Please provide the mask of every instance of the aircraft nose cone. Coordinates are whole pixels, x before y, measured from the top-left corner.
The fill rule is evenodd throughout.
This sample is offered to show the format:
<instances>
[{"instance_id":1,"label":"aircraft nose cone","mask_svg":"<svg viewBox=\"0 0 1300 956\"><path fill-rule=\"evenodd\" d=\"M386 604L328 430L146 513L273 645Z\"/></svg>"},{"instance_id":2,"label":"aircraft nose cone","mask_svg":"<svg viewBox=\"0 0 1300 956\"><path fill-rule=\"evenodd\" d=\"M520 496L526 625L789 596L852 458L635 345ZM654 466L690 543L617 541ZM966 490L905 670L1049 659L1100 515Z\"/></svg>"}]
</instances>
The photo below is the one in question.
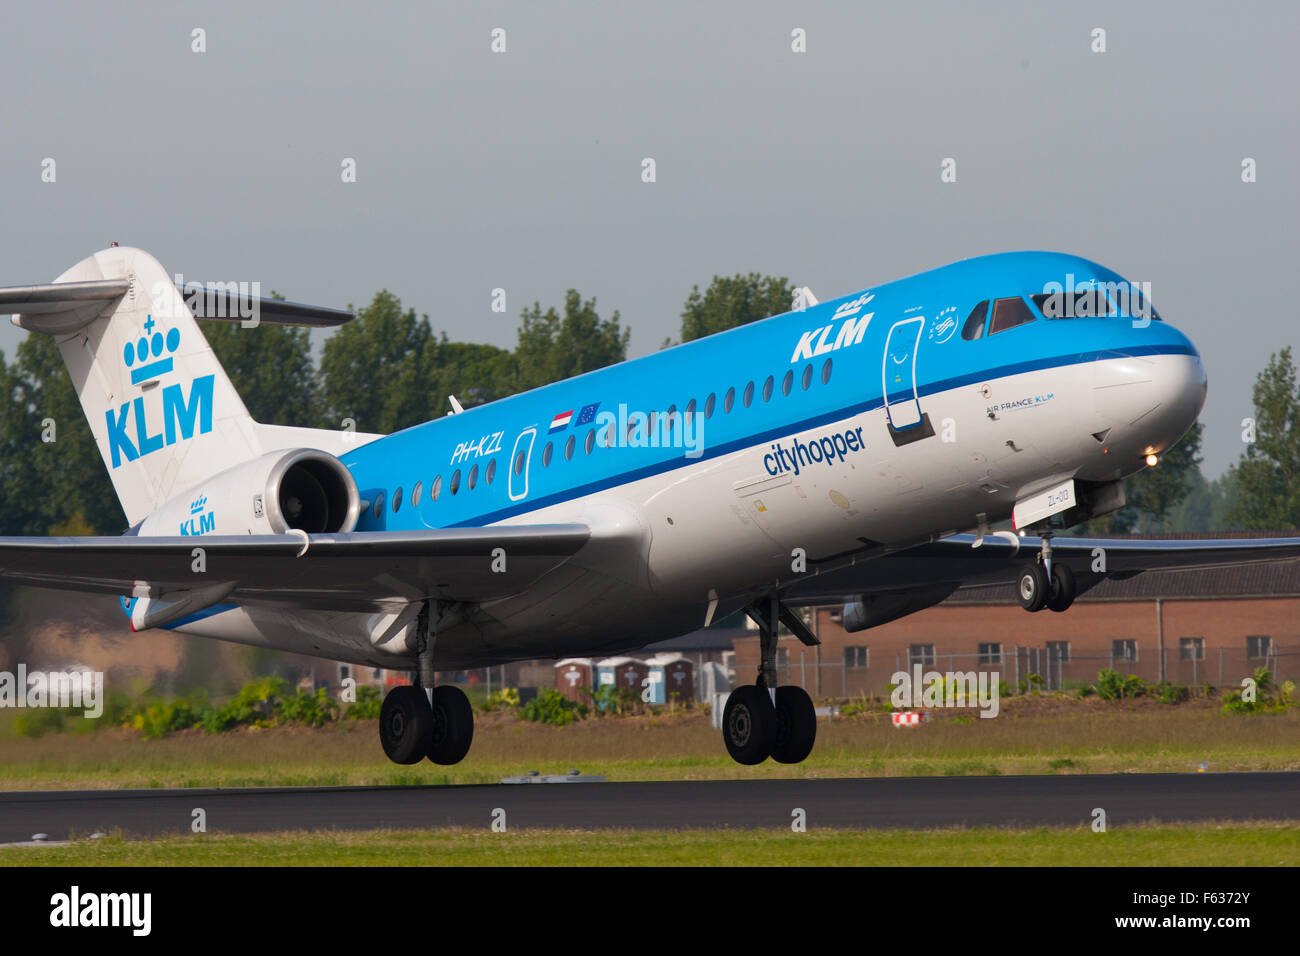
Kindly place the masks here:
<instances>
[{"instance_id":1,"label":"aircraft nose cone","mask_svg":"<svg viewBox=\"0 0 1300 956\"><path fill-rule=\"evenodd\" d=\"M1195 423L1206 399L1207 381L1201 357L1192 349L1189 354L1165 354L1133 356L1117 352L1108 353L1095 365L1093 387L1094 409L1114 426L1130 433L1142 447L1149 447L1158 453L1167 450Z\"/></svg>"}]
</instances>

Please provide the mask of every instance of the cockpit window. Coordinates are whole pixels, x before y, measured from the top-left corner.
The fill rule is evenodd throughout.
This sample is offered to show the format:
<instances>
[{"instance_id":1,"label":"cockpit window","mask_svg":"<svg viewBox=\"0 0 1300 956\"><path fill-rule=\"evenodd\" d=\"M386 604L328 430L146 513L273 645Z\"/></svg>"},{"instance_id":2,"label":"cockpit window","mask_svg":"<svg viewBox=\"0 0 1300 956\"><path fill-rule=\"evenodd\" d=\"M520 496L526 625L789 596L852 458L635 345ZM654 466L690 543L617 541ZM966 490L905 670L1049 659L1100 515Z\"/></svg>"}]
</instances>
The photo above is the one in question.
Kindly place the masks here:
<instances>
[{"instance_id":1,"label":"cockpit window","mask_svg":"<svg viewBox=\"0 0 1300 956\"><path fill-rule=\"evenodd\" d=\"M1126 317L1137 318L1148 318L1155 321L1163 321L1148 296L1144 295L1142 289L1136 284L1131 284L1128 288L1128 302L1120 301L1121 311Z\"/></svg>"},{"instance_id":2,"label":"cockpit window","mask_svg":"<svg viewBox=\"0 0 1300 956\"><path fill-rule=\"evenodd\" d=\"M1090 287L1059 292L1038 294L1030 297L1042 313L1047 319L1109 317L1117 314L1104 289Z\"/></svg>"},{"instance_id":3,"label":"cockpit window","mask_svg":"<svg viewBox=\"0 0 1300 956\"><path fill-rule=\"evenodd\" d=\"M962 329L962 338L969 341L981 338L984 334L985 322L988 312L989 300L984 300L976 305L967 318Z\"/></svg>"},{"instance_id":4,"label":"cockpit window","mask_svg":"<svg viewBox=\"0 0 1300 956\"><path fill-rule=\"evenodd\" d=\"M990 335L1030 322L1035 321L1035 316L1028 306L1020 296L997 299L993 306L993 314L989 332Z\"/></svg>"}]
</instances>

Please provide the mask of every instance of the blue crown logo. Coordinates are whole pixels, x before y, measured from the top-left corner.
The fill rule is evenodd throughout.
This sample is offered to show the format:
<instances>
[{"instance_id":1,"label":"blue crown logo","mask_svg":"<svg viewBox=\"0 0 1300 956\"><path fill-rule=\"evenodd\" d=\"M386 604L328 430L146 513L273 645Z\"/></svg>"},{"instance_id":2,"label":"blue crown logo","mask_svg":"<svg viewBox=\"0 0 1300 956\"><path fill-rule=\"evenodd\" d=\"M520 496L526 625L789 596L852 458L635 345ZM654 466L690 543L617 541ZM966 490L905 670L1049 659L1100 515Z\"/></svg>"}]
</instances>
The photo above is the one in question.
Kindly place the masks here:
<instances>
[{"instance_id":1,"label":"blue crown logo","mask_svg":"<svg viewBox=\"0 0 1300 956\"><path fill-rule=\"evenodd\" d=\"M202 495L191 503L190 510L191 514L196 514L202 512L206 506L207 500L206 495Z\"/></svg>"},{"instance_id":2,"label":"blue crown logo","mask_svg":"<svg viewBox=\"0 0 1300 956\"><path fill-rule=\"evenodd\" d=\"M144 334L136 341L128 341L124 348L124 364L131 372L131 384L149 381L173 369L173 355L180 345L180 329L173 327L165 333L155 330L156 323L149 314L143 326ZM169 354L163 358L164 349Z\"/></svg>"}]
</instances>

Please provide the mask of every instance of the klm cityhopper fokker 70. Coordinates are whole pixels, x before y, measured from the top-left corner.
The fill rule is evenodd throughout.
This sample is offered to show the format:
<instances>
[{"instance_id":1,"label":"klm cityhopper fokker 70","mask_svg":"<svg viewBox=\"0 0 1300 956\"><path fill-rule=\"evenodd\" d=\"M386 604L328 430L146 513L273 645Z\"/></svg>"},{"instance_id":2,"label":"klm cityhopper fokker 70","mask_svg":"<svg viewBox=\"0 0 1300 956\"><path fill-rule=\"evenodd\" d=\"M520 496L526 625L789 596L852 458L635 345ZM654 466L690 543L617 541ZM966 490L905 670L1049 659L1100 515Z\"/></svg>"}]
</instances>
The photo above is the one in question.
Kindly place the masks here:
<instances>
[{"instance_id":1,"label":"klm cityhopper fokker 70","mask_svg":"<svg viewBox=\"0 0 1300 956\"><path fill-rule=\"evenodd\" d=\"M379 721L382 746L393 761L456 763L470 748L474 718L463 692L433 682L434 672L544 657L602 654L643 647L744 609L759 624L762 654L756 682L731 692L723 719L726 748L741 763L802 761L814 746L815 712L804 690L776 682L777 631L782 623L804 643L817 643L793 608L844 601L847 628L866 629L935 604L961 586L1013 582L1025 609L1062 611L1106 575L1299 557L1300 539L1169 541L1063 539L1048 533L1122 506L1122 479L1156 462L1195 421L1207 394L1203 365L1190 340L1152 311L1149 298L1097 263L1058 253L1013 253L975 258L820 304L807 294L805 308L492 403L384 436L255 423L199 330L186 295L147 252L117 246L95 253L49 284L0 289L0 310L25 330L55 336L131 528L121 537L0 538L0 576L24 584L118 595L135 631L151 627L415 673L415 684L389 692ZM344 312L264 300L261 322L332 326L352 318ZM1021 535L987 530L1010 518ZM1104 573L1093 571L1098 546L1107 549Z\"/></svg>"}]
</instances>

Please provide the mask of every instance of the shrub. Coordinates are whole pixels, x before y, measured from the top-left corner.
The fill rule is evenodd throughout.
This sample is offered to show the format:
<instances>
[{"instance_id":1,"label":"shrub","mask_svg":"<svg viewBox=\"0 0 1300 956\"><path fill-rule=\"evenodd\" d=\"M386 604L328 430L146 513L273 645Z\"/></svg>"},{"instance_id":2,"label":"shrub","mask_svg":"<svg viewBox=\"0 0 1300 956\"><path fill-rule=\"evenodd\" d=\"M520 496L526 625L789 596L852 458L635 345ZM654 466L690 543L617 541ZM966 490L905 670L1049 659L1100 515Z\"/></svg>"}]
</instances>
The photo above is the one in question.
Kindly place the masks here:
<instances>
[{"instance_id":1,"label":"shrub","mask_svg":"<svg viewBox=\"0 0 1300 956\"><path fill-rule=\"evenodd\" d=\"M337 719L339 705L324 686L313 692L301 690L291 697L278 697L273 702L273 709L277 723L295 723L316 728Z\"/></svg>"},{"instance_id":2,"label":"shrub","mask_svg":"<svg viewBox=\"0 0 1300 956\"><path fill-rule=\"evenodd\" d=\"M546 689L522 707L520 715L523 719L558 726L564 726L587 716L588 710L587 706L573 701L554 689Z\"/></svg>"},{"instance_id":3,"label":"shrub","mask_svg":"<svg viewBox=\"0 0 1300 956\"><path fill-rule=\"evenodd\" d=\"M48 732L61 732L64 728L64 713L62 709L41 707L26 710L14 718L13 728L15 732L21 735L33 738L38 738Z\"/></svg>"},{"instance_id":4,"label":"shrub","mask_svg":"<svg viewBox=\"0 0 1300 956\"><path fill-rule=\"evenodd\" d=\"M503 688L488 695L483 705L483 711L492 712L520 706L520 699L518 690L514 688Z\"/></svg>"},{"instance_id":5,"label":"shrub","mask_svg":"<svg viewBox=\"0 0 1300 956\"><path fill-rule=\"evenodd\" d=\"M382 699L378 689L372 686L364 685L357 688L355 701L351 703L344 713L343 718L348 720L369 719L377 719L380 715L382 704Z\"/></svg>"},{"instance_id":6,"label":"shrub","mask_svg":"<svg viewBox=\"0 0 1300 956\"><path fill-rule=\"evenodd\" d=\"M1190 697L1190 691L1186 686L1174 684L1167 680L1161 680L1154 688L1156 698L1162 703L1175 704L1187 701Z\"/></svg>"},{"instance_id":7,"label":"shrub","mask_svg":"<svg viewBox=\"0 0 1300 956\"><path fill-rule=\"evenodd\" d=\"M1112 700L1141 697L1148 694L1151 689L1142 678L1135 675L1124 676L1111 669L1104 669L1099 672L1096 690L1101 699Z\"/></svg>"},{"instance_id":8,"label":"shrub","mask_svg":"<svg viewBox=\"0 0 1300 956\"><path fill-rule=\"evenodd\" d=\"M1279 688L1276 684L1270 671L1265 667L1257 667L1253 676L1255 683L1255 699L1251 701L1244 700L1242 691L1232 691L1224 695L1223 712L1229 714L1279 713L1285 711L1293 704L1294 682L1287 681Z\"/></svg>"}]
</instances>

